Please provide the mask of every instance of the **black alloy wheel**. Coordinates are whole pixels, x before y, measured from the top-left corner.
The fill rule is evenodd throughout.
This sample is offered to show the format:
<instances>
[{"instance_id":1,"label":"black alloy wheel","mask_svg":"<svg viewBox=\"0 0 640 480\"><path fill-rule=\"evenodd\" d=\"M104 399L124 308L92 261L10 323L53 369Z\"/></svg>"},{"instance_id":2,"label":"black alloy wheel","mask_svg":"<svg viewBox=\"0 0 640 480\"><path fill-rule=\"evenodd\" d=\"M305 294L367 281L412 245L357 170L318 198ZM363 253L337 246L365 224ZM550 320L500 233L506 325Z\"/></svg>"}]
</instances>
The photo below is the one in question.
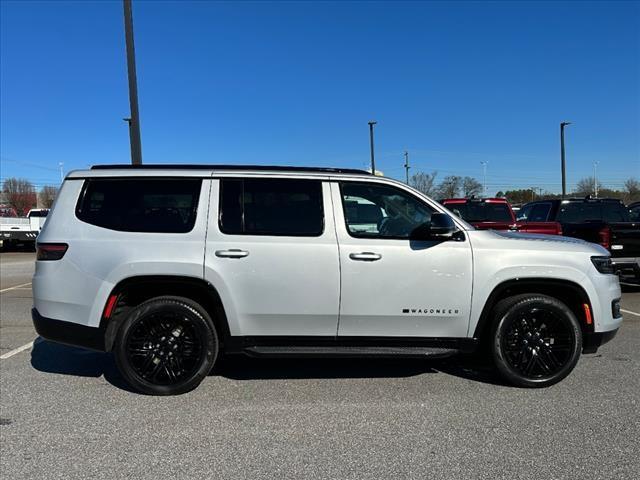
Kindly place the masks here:
<instances>
[{"instance_id":1,"label":"black alloy wheel","mask_svg":"<svg viewBox=\"0 0 640 480\"><path fill-rule=\"evenodd\" d=\"M196 387L212 368L218 353L218 341L213 323L205 310L198 304L186 298L165 296L155 298L145 302L133 309L120 328L114 350L117 365L125 379L135 388L144 393L159 395L169 395L183 393Z\"/></svg>"},{"instance_id":2,"label":"black alloy wheel","mask_svg":"<svg viewBox=\"0 0 640 480\"><path fill-rule=\"evenodd\" d=\"M498 369L506 379L515 385L526 387L544 387L554 384L566 377L576 365L582 349L582 333L576 317L567 306L555 298L538 294L514 296L499 303L495 311L492 352L494 361Z\"/></svg>"}]
</instances>

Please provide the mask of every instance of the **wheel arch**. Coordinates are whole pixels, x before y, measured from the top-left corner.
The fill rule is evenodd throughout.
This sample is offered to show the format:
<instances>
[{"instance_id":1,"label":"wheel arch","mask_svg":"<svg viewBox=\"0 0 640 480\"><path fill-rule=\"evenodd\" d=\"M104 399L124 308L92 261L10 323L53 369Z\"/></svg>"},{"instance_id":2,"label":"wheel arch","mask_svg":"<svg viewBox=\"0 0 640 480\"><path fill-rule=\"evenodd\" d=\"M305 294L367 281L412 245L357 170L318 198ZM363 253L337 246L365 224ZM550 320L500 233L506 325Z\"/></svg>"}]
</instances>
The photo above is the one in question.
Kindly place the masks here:
<instances>
[{"instance_id":1,"label":"wheel arch","mask_svg":"<svg viewBox=\"0 0 640 480\"><path fill-rule=\"evenodd\" d=\"M592 318L594 314L591 302L587 293L579 284L569 280L539 277L540 278L531 278L513 279L505 281L496 286L487 298L472 337L481 340L486 332L491 322L491 315L496 304L504 298L520 294L543 294L558 299L567 305L576 316L581 326L583 334L593 332L594 322L587 324L583 305L588 304Z\"/></svg>"},{"instance_id":2,"label":"wheel arch","mask_svg":"<svg viewBox=\"0 0 640 480\"><path fill-rule=\"evenodd\" d=\"M117 296L110 318L101 317L100 327L105 333L105 351L111 351L120 325L130 310L141 303L151 298L166 295L179 296L191 299L199 304L210 314L222 345L230 335L226 312L221 298L216 288L210 283L200 278L185 276L161 275L132 276L122 280L114 286L107 298L107 303L112 296Z\"/></svg>"}]
</instances>

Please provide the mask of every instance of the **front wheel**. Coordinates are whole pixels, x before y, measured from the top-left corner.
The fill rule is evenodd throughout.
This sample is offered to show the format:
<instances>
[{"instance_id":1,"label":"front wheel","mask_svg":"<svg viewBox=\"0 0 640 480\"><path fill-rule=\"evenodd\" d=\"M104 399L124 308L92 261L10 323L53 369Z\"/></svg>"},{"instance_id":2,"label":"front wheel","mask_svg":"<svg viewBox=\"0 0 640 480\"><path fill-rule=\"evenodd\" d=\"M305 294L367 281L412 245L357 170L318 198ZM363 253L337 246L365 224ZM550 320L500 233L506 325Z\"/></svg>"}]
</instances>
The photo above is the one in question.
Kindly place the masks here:
<instances>
[{"instance_id":1,"label":"front wheel","mask_svg":"<svg viewBox=\"0 0 640 480\"><path fill-rule=\"evenodd\" d=\"M491 352L495 365L505 379L514 385L522 387L547 387L564 379L573 369L577 363L582 349L582 334L580 326L574 314L566 305L555 298L539 294L513 296L502 301L496 306L492 334Z\"/></svg>"},{"instance_id":2,"label":"front wheel","mask_svg":"<svg viewBox=\"0 0 640 480\"><path fill-rule=\"evenodd\" d=\"M218 339L213 322L205 310L197 303L182 297L163 296L151 299L135 307L129 314L119 329L114 348L115 361L121 373L130 385L143 393L155 395L171 395L184 393L197 387L212 368L218 353Z\"/></svg>"}]
</instances>

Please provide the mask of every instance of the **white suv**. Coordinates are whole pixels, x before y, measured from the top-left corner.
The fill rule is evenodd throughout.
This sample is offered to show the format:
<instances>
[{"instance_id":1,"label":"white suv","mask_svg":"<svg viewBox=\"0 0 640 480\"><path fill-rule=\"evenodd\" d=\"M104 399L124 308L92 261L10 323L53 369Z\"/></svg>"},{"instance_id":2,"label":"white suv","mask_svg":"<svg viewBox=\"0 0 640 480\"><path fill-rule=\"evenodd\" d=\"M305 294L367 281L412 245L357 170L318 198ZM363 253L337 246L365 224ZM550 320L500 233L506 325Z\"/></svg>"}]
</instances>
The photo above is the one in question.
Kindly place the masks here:
<instances>
[{"instance_id":1,"label":"white suv","mask_svg":"<svg viewBox=\"0 0 640 480\"><path fill-rule=\"evenodd\" d=\"M404 184L356 170L306 168L166 165L101 166L68 174L39 239L34 286L33 320L38 333L46 339L113 353L122 375L136 389L151 394L177 394L198 386L222 353L241 353L257 356L344 356L369 355L437 357L484 346L505 378L516 386L543 387L561 380L575 367L581 352L591 353L614 336L622 321L619 303L621 290L607 251L600 246L565 237L478 231L426 196Z\"/></svg>"}]
</instances>

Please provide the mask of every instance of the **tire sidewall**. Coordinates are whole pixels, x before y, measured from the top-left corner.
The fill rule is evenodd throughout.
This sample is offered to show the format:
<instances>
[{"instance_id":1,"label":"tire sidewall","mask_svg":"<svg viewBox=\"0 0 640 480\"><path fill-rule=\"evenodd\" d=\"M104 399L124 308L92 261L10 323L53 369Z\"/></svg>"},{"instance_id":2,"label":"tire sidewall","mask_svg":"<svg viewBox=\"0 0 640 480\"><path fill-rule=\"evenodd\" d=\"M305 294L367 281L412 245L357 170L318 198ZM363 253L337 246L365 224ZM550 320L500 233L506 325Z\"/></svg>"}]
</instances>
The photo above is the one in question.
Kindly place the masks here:
<instances>
[{"instance_id":1,"label":"tire sidewall","mask_svg":"<svg viewBox=\"0 0 640 480\"><path fill-rule=\"evenodd\" d=\"M517 301L496 318L496 322L493 332L491 349L494 362L502 375L511 383L517 386L538 388L550 386L562 380L573 370L579 359L582 348L582 330L573 312L563 303L551 297L540 295L531 295ZM573 336L573 347L568 361L559 371L550 376L539 378L528 378L513 368L506 359L502 349L502 340L508 328L514 320L514 316L522 309L537 307L551 311L555 314L564 318L569 323L570 332Z\"/></svg>"},{"instance_id":2,"label":"tire sidewall","mask_svg":"<svg viewBox=\"0 0 640 480\"><path fill-rule=\"evenodd\" d=\"M119 328L113 351L118 369L128 383L142 393L154 395L173 395L185 393L197 387L211 370L218 355L218 338L212 320L200 305L186 298L163 296L146 301L133 309ZM197 369L188 377L173 385L159 385L146 380L136 373L130 363L126 348L128 336L139 320L153 313L167 310L178 311L189 315L201 345L205 352Z\"/></svg>"}]
</instances>

